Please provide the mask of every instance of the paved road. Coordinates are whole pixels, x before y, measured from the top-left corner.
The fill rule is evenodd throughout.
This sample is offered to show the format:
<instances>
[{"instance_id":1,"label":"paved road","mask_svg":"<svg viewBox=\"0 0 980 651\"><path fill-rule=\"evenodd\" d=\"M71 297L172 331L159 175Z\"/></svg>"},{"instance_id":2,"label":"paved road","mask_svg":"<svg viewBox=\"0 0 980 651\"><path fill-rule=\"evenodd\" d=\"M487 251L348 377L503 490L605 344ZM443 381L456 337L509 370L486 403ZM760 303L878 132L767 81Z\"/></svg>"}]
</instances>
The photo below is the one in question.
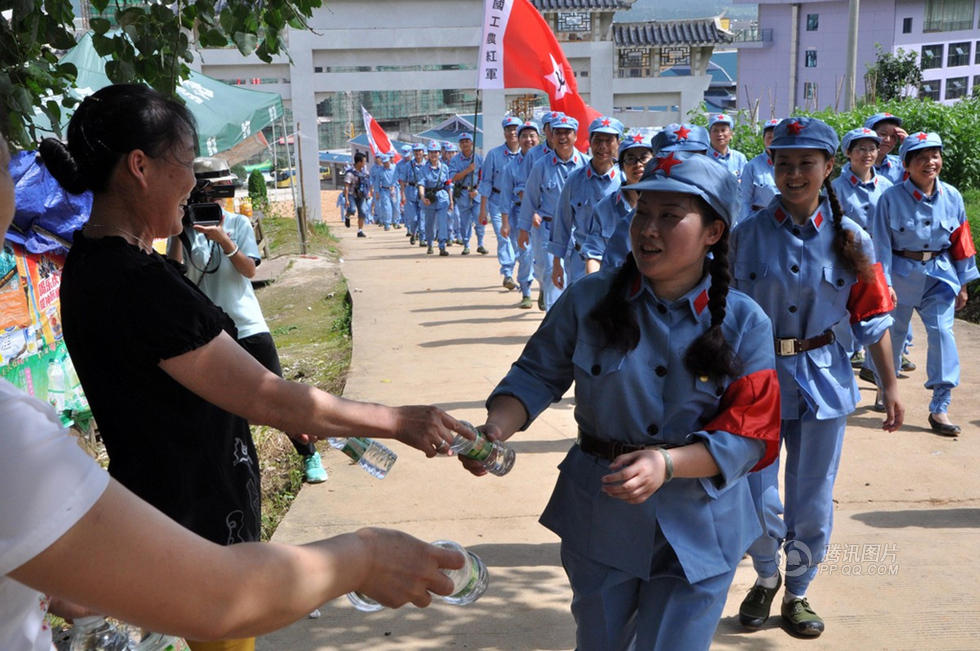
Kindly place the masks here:
<instances>
[{"instance_id":1,"label":"paved road","mask_svg":"<svg viewBox=\"0 0 980 651\"><path fill-rule=\"evenodd\" d=\"M980 545L980 399L980 326L956 322L961 359L972 362L954 396L952 416L966 430L957 440L933 436L926 424L928 398L921 369L900 382L910 424L894 435L879 430L880 417L869 409L874 390L862 381L863 402L850 419L836 495L835 530L826 567L808 592L812 606L826 619L827 631L819 640L795 640L778 627L778 615L760 632L744 633L737 624L737 608L755 576L747 559L739 566L713 649L967 649L980 647L980 571L975 554ZM361 614L342 599L324 605L320 619L306 619L258 641L259 650L354 649L573 649L575 628L569 612L570 592L560 564L557 538L536 522L557 476L556 466L575 438L569 395L512 442L519 455L514 469L506 478L473 478L453 458L427 459L416 451L393 442L400 457L388 478L378 482L334 452L324 455L330 481L303 489L275 535L276 542L304 542L366 525L394 526L425 539L449 538L469 547L486 561L491 575L490 589L481 600L467 607L436 606ZM423 249L409 246L402 230L386 232L370 226L367 239L355 239L353 230L340 229L343 269L353 297L354 350L345 396L393 404L434 403L473 423L482 422L484 398L509 367L541 319L541 312L516 309L519 294L502 289L494 256L459 256L455 246L450 257L426 256ZM924 369L924 339L919 328L913 359ZM316 273L316 264L303 264L284 273Z\"/></svg>"}]
</instances>

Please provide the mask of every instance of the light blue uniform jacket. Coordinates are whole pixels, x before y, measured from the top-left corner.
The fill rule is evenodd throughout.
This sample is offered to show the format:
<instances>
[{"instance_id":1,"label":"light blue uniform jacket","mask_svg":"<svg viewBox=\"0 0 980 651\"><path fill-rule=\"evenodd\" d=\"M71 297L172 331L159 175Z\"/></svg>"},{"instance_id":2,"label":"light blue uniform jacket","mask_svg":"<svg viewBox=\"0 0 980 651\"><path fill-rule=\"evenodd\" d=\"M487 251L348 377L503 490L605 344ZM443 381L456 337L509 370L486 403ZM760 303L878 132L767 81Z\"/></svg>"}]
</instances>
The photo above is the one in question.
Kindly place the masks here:
<instances>
[{"instance_id":1,"label":"light blue uniform jacket","mask_svg":"<svg viewBox=\"0 0 980 651\"><path fill-rule=\"evenodd\" d=\"M852 173L850 163L846 163L842 168L840 176L831 183L837 195L845 214L858 224L866 231L870 233L872 219L878 202L883 194L893 184L887 178L872 171L872 179L865 183Z\"/></svg>"}]
</instances>

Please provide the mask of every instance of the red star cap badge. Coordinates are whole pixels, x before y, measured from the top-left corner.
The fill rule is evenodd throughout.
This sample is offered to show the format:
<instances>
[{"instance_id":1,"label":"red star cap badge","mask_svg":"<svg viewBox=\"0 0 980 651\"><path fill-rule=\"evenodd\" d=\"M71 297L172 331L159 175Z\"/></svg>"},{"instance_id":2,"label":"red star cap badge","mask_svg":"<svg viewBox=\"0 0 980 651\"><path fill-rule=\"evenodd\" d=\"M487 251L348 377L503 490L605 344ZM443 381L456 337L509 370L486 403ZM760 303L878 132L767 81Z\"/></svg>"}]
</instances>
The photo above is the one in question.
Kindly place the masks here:
<instances>
[{"instance_id":1,"label":"red star cap badge","mask_svg":"<svg viewBox=\"0 0 980 651\"><path fill-rule=\"evenodd\" d=\"M604 118L601 123L603 127L604 126L609 126L610 124L610 119L608 118Z\"/></svg>"},{"instance_id":2,"label":"red star cap badge","mask_svg":"<svg viewBox=\"0 0 980 651\"><path fill-rule=\"evenodd\" d=\"M864 127L862 133L871 133L871 129L865 128Z\"/></svg>"},{"instance_id":3,"label":"red star cap badge","mask_svg":"<svg viewBox=\"0 0 980 651\"><path fill-rule=\"evenodd\" d=\"M787 125L787 131L793 135L799 135L805 127L799 122L792 122Z\"/></svg>"},{"instance_id":4,"label":"red star cap badge","mask_svg":"<svg viewBox=\"0 0 980 651\"><path fill-rule=\"evenodd\" d=\"M675 158L674 152L670 152L669 155L663 158L659 159L654 169L655 170L662 170L666 177L670 176L671 169L673 166L683 164L683 161Z\"/></svg>"},{"instance_id":5,"label":"red star cap badge","mask_svg":"<svg viewBox=\"0 0 980 651\"><path fill-rule=\"evenodd\" d=\"M682 125L681 127L677 129L675 133L676 137L680 140L685 140L689 137L690 129Z\"/></svg>"},{"instance_id":6,"label":"red star cap badge","mask_svg":"<svg viewBox=\"0 0 980 651\"><path fill-rule=\"evenodd\" d=\"M568 122L568 121L567 117L562 117L560 121L563 124Z\"/></svg>"},{"instance_id":7,"label":"red star cap badge","mask_svg":"<svg viewBox=\"0 0 980 651\"><path fill-rule=\"evenodd\" d=\"M642 134L634 134L632 137L632 141L635 143L640 143L644 140Z\"/></svg>"},{"instance_id":8,"label":"red star cap badge","mask_svg":"<svg viewBox=\"0 0 980 651\"><path fill-rule=\"evenodd\" d=\"M892 117L894 116L890 113L886 112L885 111L884 116L888 117Z\"/></svg>"},{"instance_id":9,"label":"red star cap badge","mask_svg":"<svg viewBox=\"0 0 980 651\"><path fill-rule=\"evenodd\" d=\"M925 132L920 132L916 137L920 142L925 140L929 137L928 136Z\"/></svg>"}]
</instances>

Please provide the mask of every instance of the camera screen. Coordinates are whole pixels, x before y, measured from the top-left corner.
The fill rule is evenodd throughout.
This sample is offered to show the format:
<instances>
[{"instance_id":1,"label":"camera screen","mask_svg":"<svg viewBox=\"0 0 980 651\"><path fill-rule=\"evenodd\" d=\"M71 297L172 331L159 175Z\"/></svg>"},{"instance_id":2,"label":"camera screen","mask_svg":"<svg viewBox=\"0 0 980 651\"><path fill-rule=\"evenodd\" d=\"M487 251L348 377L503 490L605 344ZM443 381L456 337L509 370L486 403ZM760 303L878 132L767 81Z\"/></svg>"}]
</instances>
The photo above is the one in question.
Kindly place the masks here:
<instances>
[{"instance_id":1,"label":"camera screen","mask_svg":"<svg viewBox=\"0 0 980 651\"><path fill-rule=\"evenodd\" d=\"M187 205L187 213L192 223L203 225L216 225L220 223L222 218L222 210L220 206L214 203L195 203Z\"/></svg>"}]
</instances>

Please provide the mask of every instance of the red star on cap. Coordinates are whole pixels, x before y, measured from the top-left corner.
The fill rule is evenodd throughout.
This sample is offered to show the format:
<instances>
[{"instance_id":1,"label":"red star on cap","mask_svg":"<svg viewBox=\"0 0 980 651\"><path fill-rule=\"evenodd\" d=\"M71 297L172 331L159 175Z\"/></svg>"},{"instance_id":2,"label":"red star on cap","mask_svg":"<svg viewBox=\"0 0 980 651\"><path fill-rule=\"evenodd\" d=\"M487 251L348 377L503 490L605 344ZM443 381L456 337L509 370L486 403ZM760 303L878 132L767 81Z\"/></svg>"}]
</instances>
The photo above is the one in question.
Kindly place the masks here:
<instances>
[{"instance_id":1,"label":"red star on cap","mask_svg":"<svg viewBox=\"0 0 980 651\"><path fill-rule=\"evenodd\" d=\"M562 117L560 121L563 124L568 122L568 121L567 117Z\"/></svg>"},{"instance_id":2,"label":"red star on cap","mask_svg":"<svg viewBox=\"0 0 980 651\"><path fill-rule=\"evenodd\" d=\"M609 118L604 118L601 123L603 127L604 126L608 126L610 125L610 121Z\"/></svg>"},{"instance_id":3,"label":"red star on cap","mask_svg":"<svg viewBox=\"0 0 980 651\"><path fill-rule=\"evenodd\" d=\"M675 134L679 140L686 140L691 130L685 127L686 126L682 126L676 130Z\"/></svg>"},{"instance_id":4,"label":"red star on cap","mask_svg":"<svg viewBox=\"0 0 980 651\"><path fill-rule=\"evenodd\" d=\"M633 142L636 143L640 143L644 140L642 134L637 133L639 134L634 134L632 137Z\"/></svg>"},{"instance_id":5,"label":"red star on cap","mask_svg":"<svg viewBox=\"0 0 980 651\"><path fill-rule=\"evenodd\" d=\"M726 115L720 114L716 116L717 121L718 120L724 120Z\"/></svg>"},{"instance_id":6,"label":"red star on cap","mask_svg":"<svg viewBox=\"0 0 980 651\"><path fill-rule=\"evenodd\" d=\"M892 117L892 114L885 111L884 116L888 117Z\"/></svg>"},{"instance_id":7,"label":"red star on cap","mask_svg":"<svg viewBox=\"0 0 980 651\"><path fill-rule=\"evenodd\" d=\"M925 132L920 132L916 137L920 142L925 140L929 137L928 136Z\"/></svg>"},{"instance_id":8,"label":"red star on cap","mask_svg":"<svg viewBox=\"0 0 980 651\"><path fill-rule=\"evenodd\" d=\"M871 129L865 128L864 127L862 133L871 133Z\"/></svg>"},{"instance_id":9,"label":"red star on cap","mask_svg":"<svg viewBox=\"0 0 980 651\"><path fill-rule=\"evenodd\" d=\"M792 122L787 125L787 131L793 135L799 135L804 128L804 125L799 122Z\"/></svg>"},{"instance_id":10,"label":"red star on cap","mask_svg":"<svg viewBox=\"0 0 980 651\"><path fill-rule=\"evenodd\" d=\"M654 169L663 171L665 177L670 177L670 171L673 166L683 164L683 161L675 158L674 156L674 152L670 152L668 156L663 158L659 159Z\"/></svg>"}]
</instances>

